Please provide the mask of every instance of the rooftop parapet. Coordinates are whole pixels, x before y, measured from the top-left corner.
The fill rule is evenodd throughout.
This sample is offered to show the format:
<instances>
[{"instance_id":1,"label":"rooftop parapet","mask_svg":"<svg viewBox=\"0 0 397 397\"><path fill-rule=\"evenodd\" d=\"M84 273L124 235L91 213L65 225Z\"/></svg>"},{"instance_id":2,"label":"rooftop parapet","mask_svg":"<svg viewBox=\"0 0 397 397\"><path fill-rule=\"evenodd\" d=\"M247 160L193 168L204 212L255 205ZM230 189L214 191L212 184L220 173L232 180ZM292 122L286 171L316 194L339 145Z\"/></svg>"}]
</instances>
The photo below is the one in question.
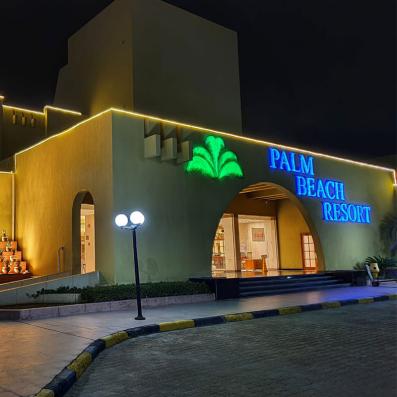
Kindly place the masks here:
<instances>
[{"instance_id":1,"label":"rooftop parapet","mask_svg":"<svg viewBox=\"0 0 397 397\"><path fill-rule=\"evenodd\" d=\"M5 100L5 96L0 96L0 160L4 160L17 152L34 144L73 125L82 120L85 117L78 111L60 108L49 105L44 106L42 111L35 110L12 105L4 104Z\"/></svg>"}]
</instances>

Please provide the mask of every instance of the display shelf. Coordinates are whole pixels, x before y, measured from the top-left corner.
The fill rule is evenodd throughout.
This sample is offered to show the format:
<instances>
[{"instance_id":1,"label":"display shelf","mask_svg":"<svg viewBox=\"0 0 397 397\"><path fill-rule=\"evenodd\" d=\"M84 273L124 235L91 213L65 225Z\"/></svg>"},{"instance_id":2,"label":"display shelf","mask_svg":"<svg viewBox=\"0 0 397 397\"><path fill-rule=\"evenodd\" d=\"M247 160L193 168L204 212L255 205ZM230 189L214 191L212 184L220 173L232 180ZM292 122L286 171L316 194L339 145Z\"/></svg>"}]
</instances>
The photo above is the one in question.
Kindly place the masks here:
<instances>
[{"instance_id":1,"label":"display shelf","mask_svg":"<svg viewBox=\"0 0 397 397\"><path fill-rule=\"evenodd\" d=\"M30 274L27 262L23 260L22 251L18 249L18 244L16 240L9 240L4 231L3 232L2 239L0 242L0 274L2 277L1 282L7 282L3 280L10 279L9 281L14 281L8 277L4 277L2 276L15 275L30 275Z\"/></svg>"},{"instance_id":2,"label":"display shelf","mask_svg":"<svg viewBox=\"0 0 397 397\"><path fill-rule=\"evenodd\" d=\"M17 251L17 241L0 241L0 250L1 250L5 251L7 247L7 243L10 243L10 248L15 251L16 249Z\"/></svg>"}]
</instances>

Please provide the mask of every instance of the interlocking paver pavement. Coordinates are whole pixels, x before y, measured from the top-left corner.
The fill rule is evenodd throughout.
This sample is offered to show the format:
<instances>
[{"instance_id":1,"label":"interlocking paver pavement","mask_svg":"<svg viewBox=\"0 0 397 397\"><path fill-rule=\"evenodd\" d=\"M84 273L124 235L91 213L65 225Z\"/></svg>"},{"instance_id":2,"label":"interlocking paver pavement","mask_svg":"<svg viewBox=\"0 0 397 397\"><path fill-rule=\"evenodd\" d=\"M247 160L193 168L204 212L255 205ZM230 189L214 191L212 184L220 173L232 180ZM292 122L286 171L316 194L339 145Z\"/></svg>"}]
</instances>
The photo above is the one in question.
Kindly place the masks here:
<instances>
[{"instance_id":1,"label":"interlocking paver pavement","mask_svg":"<svg viewBox=\"0 0 397 397\"><path fill-rule=\"evenodd\" d=\"M342 308L240 322L154 335L126 341L102 353L66 396L73 397L94 395L98 397L127 396L149 397L154 396L287 396L390 397L397 396L397 301L392 301L365 305L346 306Z\"/></svg>"},{"instance_id":2,"label":"interlocking paver pavement","mask_svg":"<svg viewBox=\"0 0 397 397\"><path fill-rule=\"evenodd\" d=\"M376 288L370 287L352 287L269 296L190 304L176 305L144 309L145 321L134 321L135 312L125 311L101 313L90 313L65 317L20 322L6 321L0 322L0 380L0 397L9 397L9 393L22 397L31 396L44 386L85 348L94 340L117 331L146 324L236 313L277 308L285 306L313 304L337 300L365 298L397 293L397 283ZM14 376L17 370L18 376Z\"/></svg>"}]
</instances>

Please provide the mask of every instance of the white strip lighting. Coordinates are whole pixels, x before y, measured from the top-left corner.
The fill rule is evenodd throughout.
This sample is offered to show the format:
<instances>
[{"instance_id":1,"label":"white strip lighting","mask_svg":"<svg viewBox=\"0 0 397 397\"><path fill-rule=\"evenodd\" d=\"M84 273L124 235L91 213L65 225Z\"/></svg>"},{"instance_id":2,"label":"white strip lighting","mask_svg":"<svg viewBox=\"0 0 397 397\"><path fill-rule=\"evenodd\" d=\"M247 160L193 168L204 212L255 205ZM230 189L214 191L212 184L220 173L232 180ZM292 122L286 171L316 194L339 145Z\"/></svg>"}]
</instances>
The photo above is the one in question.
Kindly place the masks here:
<instances>
[{"instance_id":1,"label":"white strip lighting","mask_svg":"<svg viewBox=\"0 0 397 397\"><path fill-rule=\"evenodd\" d=\"M192 125L148 115L137 113L115 108L110 108L109 110L119 113L125 114L148 119L159 122L178 125L182 127L191 129L206 133L210 132L211 133L257 144L268 146L273 146L288 150L298 151L304 153L316 156L349 163L376 169L392 172L394 177L394 184L397 185L396 172L394 169L363 162L353 160L321 153L299 148L267 141L243 136L221 131Z\"/></svg>"},{"instance_id":2,"label":"white strip lighting","mask_svg":"<svg viewBox=\"0 0 397 397\"><path fill-rule=\"evenodd\" d=\"M210 133L255 144L267 146L272 146L288 150L296 151L307 154L332 160L335 160L351 164L389 172L393 173L393 183L396 187L397 183L396 170L389 168L368 163L330 155L299 148L293 146L285 145L263 140L238 135L231 133L193 125L189 124L161 118L153 116L134 112L116 108L110 108L79 122L73 126L57 134L55 134L15 154L15 161L17 155L21 154L58 136L69 132L82 125L108 112L113 112L130 116L151 120L156 122L170 124L197 131L204 133Z\"/></svg>"},{"instance_id":3,"label":"white strip lighting","mask_svg":"<svg viewBox=\"0 0 397 397\"><path fill-rule=\"evenodd\" d=\"M81 114L83 113L76 111L67 109L56 107L50 105L46 105L45 107L44 105L44 112L47 109L51 110L56 111L67 113L79 116L83 115Z\"/></svg>"},{"instance_id":4,"label":"white strip lighting","mask_svg":"<svg viewBox=\"0 0 397 397\"><path fill-rule=\"evenodd\" d=\"M3 105L3 108L11 109L16 111L20 111L25 113L29 113L38 114L44 116L44 112L42 112L34 110L24 108L13 106L7 105Z\"/></svg>"}]
</instances>

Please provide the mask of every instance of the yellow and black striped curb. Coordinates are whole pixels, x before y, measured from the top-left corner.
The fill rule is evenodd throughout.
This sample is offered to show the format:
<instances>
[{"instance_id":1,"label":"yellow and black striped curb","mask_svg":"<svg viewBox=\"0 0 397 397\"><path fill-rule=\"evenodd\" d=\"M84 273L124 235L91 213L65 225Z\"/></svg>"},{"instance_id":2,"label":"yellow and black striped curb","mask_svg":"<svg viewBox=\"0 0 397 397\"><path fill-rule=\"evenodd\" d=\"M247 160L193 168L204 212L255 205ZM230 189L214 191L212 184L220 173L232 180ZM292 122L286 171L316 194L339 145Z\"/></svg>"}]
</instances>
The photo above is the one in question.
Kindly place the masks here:
<instances>
[{"instance_id":1,"label":"yellow and black striped curb","mask_svg":"<svg viewBox=\"0 0 397 397\"><path fill-rule=\"evenodd\" d=\"M137 327L117 332L94 341L68 365L48 384L35 395L37 397L62 397L82 375L92 362L104 349L109 348L125 340L151 334L213 325L246 320L283 315L293 314L317 310L339 308L346 305L363 304L397 299L397 294L365 298L351 299L296 306L283 307L276 309L272 309L200 318L189 320L181 320Z\"/></svg>"}]
</instances>

